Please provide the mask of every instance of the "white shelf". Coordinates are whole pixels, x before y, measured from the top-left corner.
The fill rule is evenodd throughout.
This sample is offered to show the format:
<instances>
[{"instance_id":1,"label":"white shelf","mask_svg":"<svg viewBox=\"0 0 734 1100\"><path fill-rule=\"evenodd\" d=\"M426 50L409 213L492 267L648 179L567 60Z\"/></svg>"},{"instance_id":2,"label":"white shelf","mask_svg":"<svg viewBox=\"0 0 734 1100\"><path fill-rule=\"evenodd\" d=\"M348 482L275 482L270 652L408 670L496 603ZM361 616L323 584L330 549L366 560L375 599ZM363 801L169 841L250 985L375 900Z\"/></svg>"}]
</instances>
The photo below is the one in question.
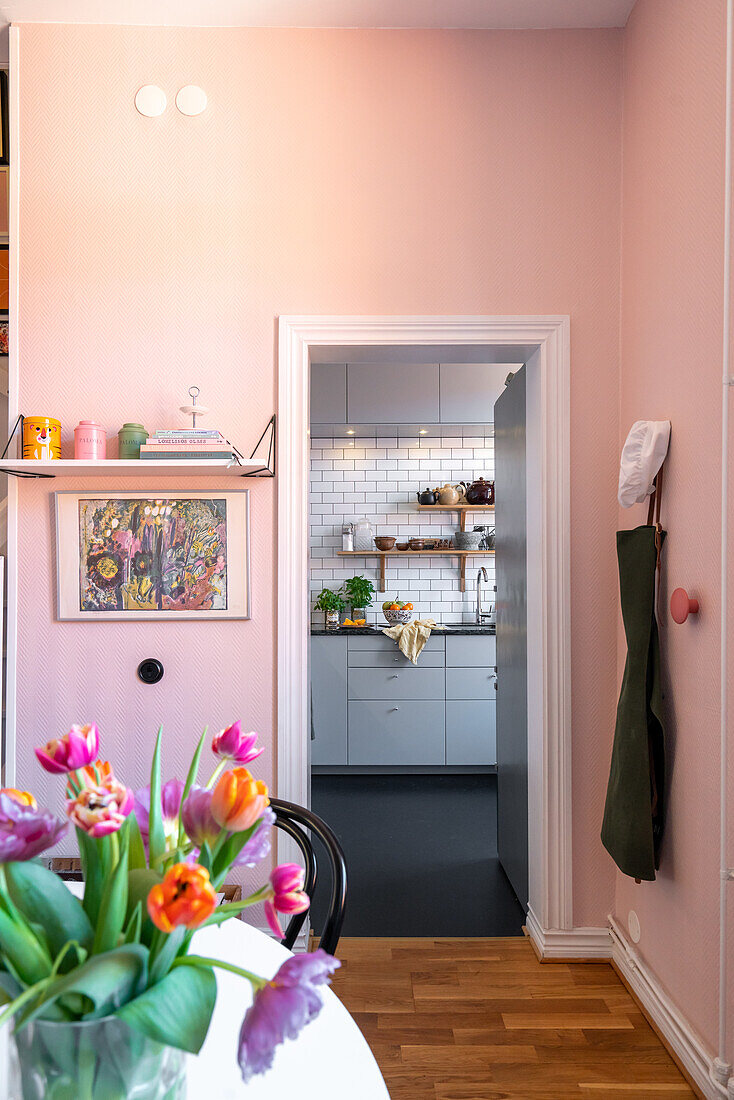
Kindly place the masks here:
<instances>
[{"instance_id":1,"label":"white shelf","mask_svg":"<svg viewBox=\"0 0 734 1100\"><path fill-rule=\"evenodd\" d=\"M143 460L115 459L93 460L81 460L65 459L45 461L41 460L20 460L0 459L0 473L7 473L30 477L107 477L120 479L128 476L137 478L146 477L159 479L166 476L186 477L191 476L241 477L248 476L271 476L269 471L264 470L262 462L250 461L238 463L228 459L216 460L170 460L158 462Z\"/></svg>"}]
</instances>

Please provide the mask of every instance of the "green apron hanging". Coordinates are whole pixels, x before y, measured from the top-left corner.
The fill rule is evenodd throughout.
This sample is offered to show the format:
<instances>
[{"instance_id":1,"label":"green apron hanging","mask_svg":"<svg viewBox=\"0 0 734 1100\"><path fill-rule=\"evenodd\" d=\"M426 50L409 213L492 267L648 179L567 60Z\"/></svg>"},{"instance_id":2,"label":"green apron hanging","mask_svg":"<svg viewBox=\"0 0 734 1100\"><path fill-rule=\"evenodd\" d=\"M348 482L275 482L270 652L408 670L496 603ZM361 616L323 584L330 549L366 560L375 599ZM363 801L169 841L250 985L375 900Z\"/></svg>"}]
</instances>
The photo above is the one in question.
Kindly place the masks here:
<instances>
[{"instance_id":1,"label":"green apron hanging","mask_svg":"<svg viewBox=\"0 0 734 1100\"><path fill-rule=\"evenodd\" d=\"M602 842L622 872L638 880L654 880L659 863L659 851L664 819L665 772L660 655L657 623L655 618L656 564L665 534L658 522L657 526L640 526L633 530L616 532L622 613L628 650L618 706L609 780L601 836Z\"/></svg>"}]
</instances>

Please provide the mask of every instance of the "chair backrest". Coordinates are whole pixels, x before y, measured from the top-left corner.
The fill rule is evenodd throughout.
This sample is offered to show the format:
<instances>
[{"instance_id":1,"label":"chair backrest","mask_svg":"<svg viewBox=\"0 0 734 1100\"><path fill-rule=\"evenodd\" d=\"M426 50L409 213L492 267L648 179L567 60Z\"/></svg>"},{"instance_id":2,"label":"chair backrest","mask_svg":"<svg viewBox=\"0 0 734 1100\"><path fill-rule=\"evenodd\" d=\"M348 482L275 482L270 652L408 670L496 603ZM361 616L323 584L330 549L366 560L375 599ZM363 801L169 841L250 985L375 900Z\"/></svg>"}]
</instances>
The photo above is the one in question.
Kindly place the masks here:
<instances>
[{"instance_id":1,"label":"chair backrest","mask_svg":"<svg viewBox=\"0 0 734 1100\"><path fill-rule=\"evenodd\" d=\"M331 893L326 922L318 945L331 955L335 953L344 919L346 903L347 871L344 853L334 833L324 821L309 809L272 797L270 805L276 816L275 824L295 841L303 855L305 866L304 889L312 898L317 879L317 863L310 832L320 840L326 850L331 872ZM308 910L292 917L286 929L282 944L292 950L305 921Z\"/></svg>"}]
</instances>

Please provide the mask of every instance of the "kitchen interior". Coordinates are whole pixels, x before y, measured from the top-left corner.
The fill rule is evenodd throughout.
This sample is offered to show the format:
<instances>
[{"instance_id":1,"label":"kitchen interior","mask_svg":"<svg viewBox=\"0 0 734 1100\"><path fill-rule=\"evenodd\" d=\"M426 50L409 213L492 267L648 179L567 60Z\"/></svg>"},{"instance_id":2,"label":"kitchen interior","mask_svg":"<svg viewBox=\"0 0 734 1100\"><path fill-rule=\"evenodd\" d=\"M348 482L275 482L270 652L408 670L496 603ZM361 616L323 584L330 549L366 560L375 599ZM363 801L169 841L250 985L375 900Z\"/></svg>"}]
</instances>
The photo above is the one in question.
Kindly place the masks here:
<instances>
[{"instance_id":1,"label":"kitchen interior","mask_svg":"<svg viewBox=\"0 0 734 1100\"><path fill-rule=\"evenodd\" d=\"M312 355L310 392L311 804L333 826L347 855L350 897L344 932L354 936L520 936L527 902L527 761L525 633L525 573L524 368L491 347L320 348ZM417 621L431 624L428 638L413 664L384 629ZM312 927L319 931L319 903L312 909Z\"/></svg>"}]
</instances>

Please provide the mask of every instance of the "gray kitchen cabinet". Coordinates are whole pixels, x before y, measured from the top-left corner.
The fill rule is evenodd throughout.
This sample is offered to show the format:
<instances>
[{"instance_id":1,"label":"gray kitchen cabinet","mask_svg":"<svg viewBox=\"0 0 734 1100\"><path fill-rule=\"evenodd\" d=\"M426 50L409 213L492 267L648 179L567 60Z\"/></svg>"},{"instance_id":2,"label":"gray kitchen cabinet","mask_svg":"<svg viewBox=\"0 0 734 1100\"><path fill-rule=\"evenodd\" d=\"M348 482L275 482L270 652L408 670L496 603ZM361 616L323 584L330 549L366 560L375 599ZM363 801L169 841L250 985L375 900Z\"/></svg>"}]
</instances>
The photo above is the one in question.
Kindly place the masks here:
<instances>
[{"instance_id":1,"label":"gray kitchen cabinet","mask_svg":"<svg viewBox=\"0 0 734 1100\"><path fill-rule=\"evenodd\" d=\"M313 739L311 743L311 763L317 765L338 765L347 763L347 639L343 637L329 637L311 636L311 698Z\"/></svg>"},{"instance_id":2,"label":"gray kitchen cabinet","mask_svg":"<svg viewBox=\"0 0 734 1100\"><path fill-rule=\"evenodd\" d=\"M393 639L380 632L375 634L363 635L354 634L349 636L349 652L364 651L371 651L394 655L399 655L400 651ZM427 641L422 651L419 661L429 652L444 652L444 636L439 634L432 634Z\"/></svg>"},{"instance_id":3,"label":"gray kitchen cabinet","mask_svg":"<svg viewBox=\"0 0 734 1100\"><path fill-rule=\"evenodd\" d=\"M446 667L469 667L496 666L496 636L479 634L474 636L446 636Z\"/></svg>"},{"instance_id":4,"label":"gray kitchen cabinet","mask_svg":"<svg viewBox=\"0 0 734 1100\"><path fill-rule=\"evenodd\" d=\"M439 422L439 364L348 364L347 366L347 420L352 423L373 424L415 424Z\"/></svg>"},{"instance_id":5,"label":"gray kitchen cabinet","mask_svg":"<svg viewBox=\"0 0 734 1100\"><path fill-rule=\"evenodd\" d=\"M511 370L518 369L504 364L439 364L440 397L440 422L448 424L492 424L494 420L494 403L503 391L505 379Z\"/></svg>"},{"instance_id":6,"label":"gray kitchen cabinet","mask_svg":"<svg viewBox=\"0 0 734 1100\"><path fill-rule=\"evenodd\" d=\"M446 764L463 766L492 765L497 763L496 746L496 702L476 699L466 700L446 700Z\"/></svg>"},{"instance_id":7,"label":"gray kitchen cabinet","mask_svg":"<svg viewBox=\"0 0 734 1100\"><path fill-rule=\"evenodd\" d=\"M315 424L345 424L347 417L346 381L347 375L346 364L329 364L312 364L310 371L310 423Z\"/></svg>"},{"instance_id":8,"label":"gray kitchen cabinet","mask_svg":"<svg viewBox=\"0 0 734 1100\"><path fill-rule=\"evenodd\" d=\"M348 651L348 668L390 668L410 671L418 668L423 669L429 668L444 669L444 654L442 650L427 650L426 646L419 656L419 666L413 665L411 661L394 646L394 651L389 652L369 650L354 650L350 647Z\"/></svg>"},{"instance_id":9,"label":"gray kitchen cabinet","mask_svg":"<svg viewBox=\"0 0 734 1100\"><path fill-rule=\"evenodd\" d=\"M378 700L350 700L348 707L349 735L348 761L350 765L443 765L445 761L445 710L443 700L411 700L405 703L382 699Z\"/></svg>"},{"instance_id":10,"label":"gray kitchen cabinet","mask_svg":"<svg viewBox=\"0 0 734 1100\"><path fill-rule=\"evenodd\" d=\"M350 668L348 675L348 699L356 700L444 700L444 678L441 670L412 668L402 669L388 668Z\"/></svg>"},{"instance_id":11,"label":"gray kitchen cabinet","mask_svg":"<svg viewBox=\"0 0 734 1100\"><path fill-rule=\"evenodd\" d=\"M456 668L446 667L446 700L484 700L496 701L496 670L490 667L482 668Z\"/></svg>"}]
</instances>

